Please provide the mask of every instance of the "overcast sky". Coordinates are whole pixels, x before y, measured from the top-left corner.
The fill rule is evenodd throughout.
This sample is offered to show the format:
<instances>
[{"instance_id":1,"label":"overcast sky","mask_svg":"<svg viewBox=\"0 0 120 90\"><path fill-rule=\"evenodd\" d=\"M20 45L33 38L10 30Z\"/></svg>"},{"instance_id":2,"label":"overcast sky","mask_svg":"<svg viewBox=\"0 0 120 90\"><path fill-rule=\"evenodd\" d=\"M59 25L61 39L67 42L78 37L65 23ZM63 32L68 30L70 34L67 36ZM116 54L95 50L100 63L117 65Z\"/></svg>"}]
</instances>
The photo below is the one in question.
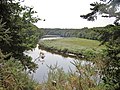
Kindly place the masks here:
<instances>
[{"instance_id":1,"label":"overcast sky","mask_svg":"<svg viewBox=\"0 0 120 90\"><path fill-rule=\"evenodd\" d=\"M104 18L98 17L97 21L91 22L93 21L88 21L81 18L80 19L80 15L85 14L89 12L90 12L90 6L89 4L95 1L98 1L96 0L25 0L24 4L28 6L33 6L34 8L38 13L37 15L42 19L44 19L47 21L42 21L42 20L35 24L40 28L76 28L91 27L95 27L104 26L108 24L112 24L113 22L113 18L106 19Z\"/></svg>"}]
</instances>

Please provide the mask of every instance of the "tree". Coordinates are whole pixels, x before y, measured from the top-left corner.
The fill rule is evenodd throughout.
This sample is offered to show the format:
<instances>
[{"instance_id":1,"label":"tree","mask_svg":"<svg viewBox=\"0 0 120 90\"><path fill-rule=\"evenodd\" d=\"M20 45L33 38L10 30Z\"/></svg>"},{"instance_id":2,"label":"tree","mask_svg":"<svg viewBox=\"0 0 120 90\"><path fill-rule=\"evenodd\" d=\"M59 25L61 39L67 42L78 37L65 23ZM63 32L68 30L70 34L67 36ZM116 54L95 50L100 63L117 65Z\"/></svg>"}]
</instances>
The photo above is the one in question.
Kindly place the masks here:
<instances>
[{"instance_id":1,"label":"tree","mask_svg":"<svg viewBox=\"0 0 120 90\"><path fill-rule=\"evenodd\" d=\"M36 69L37 65L33 62L30 60L32 60L31 57L25 56L23 52L26 50L30 50L34 47L35 47L38 41L39 36L38 33L38 28L32 24L36 22L40 19L36 17L33 17L33 14L37 12L33 11L33 8L25 6L21 6L20 4L20 0L18 2L15 0L0 0L0 89L3 90L33 90L35 89L35 85L37 85L34 81L30 79L28 75L28 70L26 74L25 71L26 69L32 71L33 71Z\"/></svg>"},{"instance_id":2,"label":"tree","mask_svg":"<svg viewBox=\"0 0 120 90\"><path fill-rule=\"evenodd\" d=\"M120 1L118 0L109 0L107 3L107 0L99 0L102 2L96 2L89 4L94 8L90 8L91 11L93 11L85 15L80 15L80 17L81 17L88 20L89 21L95 21L93 20L97 19L97 17L98 13L102 15L102 17L111 18L111 17L115 17L116 19L114 22L115 25L118 25L119 23L120 17L120 13L119 15L120 11L118 10L120 3Z\"/></svg>"},{"instance_id":3,"label":"tree","mask_svg":"<svg viewBox=\"0 0 120 90\"><path fill-rule=\"evenodd\" d=\"M114 25L110 25L106 26L102 31L101 29L101 36L100 40L102 41L102 44L105 44L107 48L106 53L105 60L104 62L106 63L106 67L104 69L104 75L103 79L108 89L109 90L120 90L120 26L119 22L120 18L120 12L119 10L120 0L109 0L108 2L105 0L101 0L101 2L95 2L89 5L93 6L93 8L89 8L93 11L85 15L81 15L81 17L90 21L94 21L97 17L98 13L102 15L102 17L106 17L109 18L114 17L116 18L114 22Z\"/></svg>"},{"instance_id":4,"label":"tree","mask_svg":"<svg viewBox=\"0 0 120 90\"><path fill-rule=\"evenodd\" d=\"M1 25L0 34L0 48L3 54L11 54L10 57L9 57L5 59L7 60L11 57L15 57L14 58L19 60L24 66L26 68L30 68L28 69L34 70L34 67L36 67L36 64L33 62L32 62L30 57L26 56L25 56L23 52L26 50L29 50L33 48L37 42L38 38L38 34L36 37L35 34L35 30L30 30L28 29L35 28L35 26L31 24L36 22L41 19L37 18L39 17L33 17L33 14L38 12L33 11L33 8L25 6L21 6L20 4L20 0L18 2L15 0L1 0L0 3L0 27ZM38 29L37 27L36 29Z\"/></svg>"}]
</instances>

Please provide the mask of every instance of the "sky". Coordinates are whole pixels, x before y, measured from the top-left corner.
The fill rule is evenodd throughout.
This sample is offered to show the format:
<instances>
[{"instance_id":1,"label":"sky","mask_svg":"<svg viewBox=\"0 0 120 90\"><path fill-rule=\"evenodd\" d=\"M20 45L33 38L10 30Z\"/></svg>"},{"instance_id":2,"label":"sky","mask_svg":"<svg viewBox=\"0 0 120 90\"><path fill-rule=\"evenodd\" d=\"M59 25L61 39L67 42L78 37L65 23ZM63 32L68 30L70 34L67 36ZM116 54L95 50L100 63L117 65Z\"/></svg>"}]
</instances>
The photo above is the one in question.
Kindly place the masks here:
<instances>
[{"instance_id":1,"label":"sky","mask_svg":"<svg viewBox=\"0 0 120 90\"><path fill-rule=\"evenodd\" d=\"M40 28L79 28L90 27L88 28L94 27L98 27L105 26L109 24L112 24L114 20L114 18L103 18L99 16L98 17L96 21L88 21L84 19L81 18L80 15L86 14L90 12L90 3L92 3L96 1L99 1L97 0L25 0L25 2L21 3L24 5L34 7L34 10L38 12L37 14L39 18L43 19L34 24ZM45 20L45 21L42 20L46 19Z\"/></svg>"}]
</instances>

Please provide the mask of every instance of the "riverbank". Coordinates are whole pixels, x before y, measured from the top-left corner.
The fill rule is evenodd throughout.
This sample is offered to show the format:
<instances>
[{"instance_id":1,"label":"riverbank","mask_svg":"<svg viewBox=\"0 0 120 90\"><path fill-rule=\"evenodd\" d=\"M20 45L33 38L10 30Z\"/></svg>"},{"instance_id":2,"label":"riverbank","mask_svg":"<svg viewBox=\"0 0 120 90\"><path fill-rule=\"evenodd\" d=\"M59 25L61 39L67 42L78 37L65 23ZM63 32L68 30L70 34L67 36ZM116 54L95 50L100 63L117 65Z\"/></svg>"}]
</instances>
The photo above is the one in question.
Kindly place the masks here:
<instances>
[{"instance_id":1,"label":"riverbank","mask_svg":"<svg viewBox=\"0 0 120 90\"><path fill-rule=\"evenodd\" d=\"M94 54L102 52L100 51L105 48L104 46L100 46L99 47L100 43L99 41L86 39L80 38L64 38L62 39L46 40L44 40L40 41L39 46L41 48L54 53L66 55L78 58L83 58L87 57L91 55L94 56Z\"/></svg>"}]
</instances>

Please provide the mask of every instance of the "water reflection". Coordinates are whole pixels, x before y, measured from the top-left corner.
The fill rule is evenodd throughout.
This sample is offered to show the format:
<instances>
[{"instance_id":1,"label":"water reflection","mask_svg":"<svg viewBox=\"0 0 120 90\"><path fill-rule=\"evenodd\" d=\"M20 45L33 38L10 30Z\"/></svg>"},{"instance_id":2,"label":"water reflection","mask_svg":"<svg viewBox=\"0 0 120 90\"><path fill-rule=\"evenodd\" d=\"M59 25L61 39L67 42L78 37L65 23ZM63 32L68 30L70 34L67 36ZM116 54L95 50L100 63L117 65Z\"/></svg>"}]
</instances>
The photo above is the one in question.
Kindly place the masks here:
<instances>
[{"instance_id":1,"label":"water reflection","mask_svg":"<svg viewBox=\"0 0 120 90\"><path fill-rule=\"evenodd\" d=\"M44 50L39 49L38 46L37 44L37 47L33 50L31 51L27 51L26 54L32 57L33 61L38 64L38 68L35 73L31 74L33 75L33 80L34 78L37 82L41 83L47 80L47 75L49 70L47 66L53 65L52 66L56 65L56 63L58 64L59 68L64 68L62 69L66 72L69 72L69 70L73 70L71 71L74 72L76 71L76 67L71 63L75 63L74 62L76 59L68 57L66 57L66 58L60 55L55 54L48 52ZM90 62L82 60L81 62L80 60L81 65L85 65L90 63Z\"/></svg>"}]
</instances>

